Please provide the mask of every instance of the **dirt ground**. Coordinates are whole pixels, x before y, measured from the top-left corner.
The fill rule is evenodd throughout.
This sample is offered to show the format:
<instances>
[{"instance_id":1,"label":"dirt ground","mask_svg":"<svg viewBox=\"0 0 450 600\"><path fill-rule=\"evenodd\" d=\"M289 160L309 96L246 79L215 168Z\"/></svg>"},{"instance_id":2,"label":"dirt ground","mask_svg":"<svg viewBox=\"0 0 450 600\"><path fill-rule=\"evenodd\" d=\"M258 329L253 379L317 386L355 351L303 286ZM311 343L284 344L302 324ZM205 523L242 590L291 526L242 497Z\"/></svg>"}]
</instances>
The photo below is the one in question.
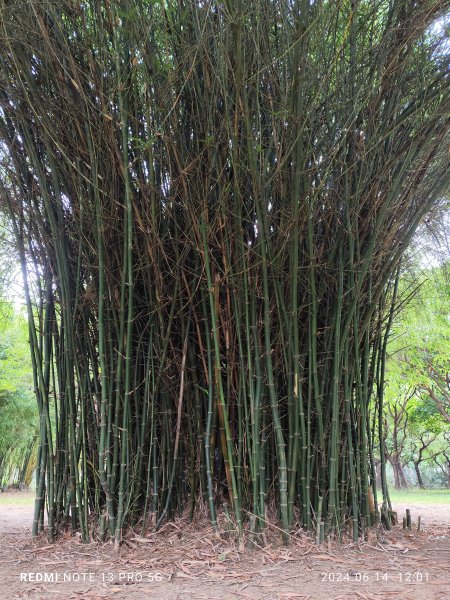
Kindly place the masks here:
<instances>
[{"instance_id":1,"label":"dirt ground","mask_svg":"<svg viewBox=\"0 0 450 600\"><path fill-rule=\"evenodd\" d=\"M450 528L450 505L440 504L433 505L431 504L422 504L414 502L404 503L406 502L393 502L393 509L397 511L397 513L400 521L405 514L405 510L409 508L415 521L420 514L422 518L421 521L427 526L433 527L435 526L448 525Z\"/></svg>"},{"instance_id":2,"label":"dirt ground","mask_svg":"<svg viewBox=\"0 0 450 600\"><path fill-rule=\"evenodd\" d=\"M0 534L18 532L22 533L27 530L31 531L31 526L33 518L33 504L16 504L18 498L26 498L32 494L29 493L9 492L7 493L2 493L2 500L8 503L4 504L0 504Z\"/></svg>"},{"instance_id":3,"label":"dirt ground","mask_svg":"<svg viewBox=\"0 0 450 600\"><path fill-rule=\"evenodd\" d=\"M367 541L360 543L326 544L318 547L304 534L293 535L288 548L281 546L279 533L267 534L267 546L257 549L239 548L224 534L215 536L204 521L191 524L183 522L167 523L158 534L129 535L117 556L111 544L82 544L78 538L67 534L51 546L44 537L31 541L32 505L18 505L16 492L8 504L0 504L0 598L6 600L20 599L41 600L151 599L170 600L222 600L235 599L262 600L392 600L450 600L450 506L410 505L414 524L422 514L422 531L405 532L400 526L389 532L371 531ZM405 506L396 505L400 518L403 514Z\"/></svg>"}]
</instances>

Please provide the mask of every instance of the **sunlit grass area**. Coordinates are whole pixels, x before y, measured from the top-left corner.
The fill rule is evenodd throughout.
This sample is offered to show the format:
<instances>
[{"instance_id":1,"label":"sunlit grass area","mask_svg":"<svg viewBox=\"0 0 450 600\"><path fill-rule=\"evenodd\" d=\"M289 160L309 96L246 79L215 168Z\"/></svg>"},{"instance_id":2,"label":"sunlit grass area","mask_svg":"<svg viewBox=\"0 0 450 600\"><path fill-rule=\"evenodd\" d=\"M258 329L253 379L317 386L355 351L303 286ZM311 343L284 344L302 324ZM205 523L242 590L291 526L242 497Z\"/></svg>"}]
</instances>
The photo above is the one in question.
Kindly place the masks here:
<instances>
[{"instance_id":1,"label":"sunlit grass area","mask_svg":"<svg viewBox=\"0 0 450 600\"><path fill-rule=\"evenodd\" d=\"M12 492L0 493L0 506L10 505L21 505L25 506L32 505L34 501L35 496L34 492L30 491L31 492Z\"/></svg>"},{"instance_id":2,"label":"sunlit grass area","mask_svg":"<svg viewBox=\"0 0 450 600\"><path fill-rule=\"evenodd\" d=\"M403 503L403 502L431 504L436 504L443 505L448 504L450 509L450 490L422 490L413 488L415 489L398 491L393 489L389 490L390 497L392 502L398 502Z\"/></svg>"},{"instance_id":3,"label":"sunlit grass area","mask_svg":"<svg viewBox=\"0 0 450 600\"><path fill-rule=\"evenodd\" d=\"M447 503L450 507L450 490L423 490L412 488L413 489L399 491L392 489L389 490L390 497L392 502L402 502L446 505ZM34 501L34 491L27 492L14 492L0 493L0 505L31 505Z\"/></svg>"}]
</instances>

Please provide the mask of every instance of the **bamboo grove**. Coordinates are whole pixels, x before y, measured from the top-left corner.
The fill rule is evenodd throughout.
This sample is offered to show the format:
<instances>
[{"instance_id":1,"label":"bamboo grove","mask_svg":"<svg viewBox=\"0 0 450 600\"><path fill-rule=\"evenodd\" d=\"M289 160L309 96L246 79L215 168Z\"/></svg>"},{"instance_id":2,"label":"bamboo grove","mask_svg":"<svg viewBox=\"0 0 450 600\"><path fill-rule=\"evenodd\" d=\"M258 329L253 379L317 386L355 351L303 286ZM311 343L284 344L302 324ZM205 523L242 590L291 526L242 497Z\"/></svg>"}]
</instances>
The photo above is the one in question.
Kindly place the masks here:
<instances>
[{"instance_id":1,"label":"bamboo grove","mask_svg":"<svg viewBox=\"0 0 450 600\"><path fill-rule=\"evenodd\" d=\"M437 0L316 0L247 0L157 2L148 0L0 0L0 69L1 207L12 223L23 271L30 324L30 341L41 426L33 535L42 532L46 510L51 541L68 521L86 542L94 536L121 541L126 526L158 529L166 519L205 512L216 530L224 512L238 534L262 530L268 519L277 524L286 539L295 526L337 536L349 530L355 538L389 509L381 450L382 489L376 489L375 467L382 416L386 340L395 305L396 279L402 254L419 223L445 190L448 137L448 42L443 41L450 3Z\"/></svg>"}]
</instances>

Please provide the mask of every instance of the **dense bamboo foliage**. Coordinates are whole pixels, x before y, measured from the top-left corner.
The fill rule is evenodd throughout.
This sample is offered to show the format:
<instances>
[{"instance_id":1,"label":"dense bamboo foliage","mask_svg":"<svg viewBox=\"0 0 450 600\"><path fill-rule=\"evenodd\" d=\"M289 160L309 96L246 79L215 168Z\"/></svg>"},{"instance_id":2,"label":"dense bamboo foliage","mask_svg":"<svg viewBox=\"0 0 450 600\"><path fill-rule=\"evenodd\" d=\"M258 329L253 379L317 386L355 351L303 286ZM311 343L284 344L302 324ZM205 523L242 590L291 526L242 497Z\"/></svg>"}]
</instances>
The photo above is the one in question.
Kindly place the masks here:
<instances>
[{"instance_id":1,"label":"dense bamboo foliage","mask_svg":"<svg viewBox=\"0 0 450 600\"><path fill-rule=\"evenodd\" d=\"M41 531L46 498L50 539L67 517L87 541L93 528L119 542L126 524L158 527L177 513L206 508L213 528L223 507L238 531L261 528L268 517L278 518L285 535L297 523L310 530L323 520L327 535L351 527L354 536L377 517L383 501L374 483L374 431L382 421L384 362L399 260L417 225L443 191L449 106L446 46L441 39L448 2L437 0L340 0L333 2L300 0L152 1L1 0L0 21L0 115L2 203L12 220L22 261L30 318L30 336L41 425L34 535ZM375 492L375 513L369 504L369 486Z\"/></svg>"}]
</instances>

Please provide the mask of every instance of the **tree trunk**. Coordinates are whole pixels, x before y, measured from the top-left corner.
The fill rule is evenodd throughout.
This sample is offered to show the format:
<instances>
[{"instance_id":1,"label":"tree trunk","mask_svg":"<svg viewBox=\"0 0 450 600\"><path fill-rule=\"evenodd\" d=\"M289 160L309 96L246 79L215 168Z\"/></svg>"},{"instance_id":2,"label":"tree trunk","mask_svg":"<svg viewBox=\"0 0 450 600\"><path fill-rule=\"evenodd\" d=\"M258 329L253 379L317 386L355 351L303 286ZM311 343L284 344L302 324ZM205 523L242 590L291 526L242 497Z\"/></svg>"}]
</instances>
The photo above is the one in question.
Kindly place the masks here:
<instances>
[{"instance_id":1,"label":"tree trunk","mask_svg":"<svg viewBox=\"0 0 450 600\"><path fill-rule=\"evenodd\" d=\"M413 461L415 470L417 477L418 482L420 489L425 489L425 488L420 470L419 465L420 463L417 461Z\"/></svg>"},{"instance_id":2,"label":"tree trunk","mask_svg":"<svg viewBox=\"0 0 450 600\"><path fill-rule=\"evenodd\" d=\"M408 484L405 477L401 463L400 458L395 456L391 455L388 459L393 469L394 479L394 486L396 490L406 489L408 488Z\"/></svg>"},{"instance_id":3,"label":"tree trunk","mask_svg":"<svg viewBox=\"0 0 450 600\"><path fill-rule=\"evenodd\" d=\"M405 476L401 462L399 458L398 461L398 466L399 476L401 484L402 489L406 489L409 487L407 482Z\"/></svg>"},{"instance_id":4,"label":"tree trunk","mask_svg":"<svg viewBox=\"0 0 450 600\"><path fill-rule=\"evenodd\" d=\"M393 470L394 480L394 486L396 490L400 490L401 489L401 485L400 476L398 468L399 467L398 462L395 458L389 457L388 458Z\"/></svg>"}]
</instances>

